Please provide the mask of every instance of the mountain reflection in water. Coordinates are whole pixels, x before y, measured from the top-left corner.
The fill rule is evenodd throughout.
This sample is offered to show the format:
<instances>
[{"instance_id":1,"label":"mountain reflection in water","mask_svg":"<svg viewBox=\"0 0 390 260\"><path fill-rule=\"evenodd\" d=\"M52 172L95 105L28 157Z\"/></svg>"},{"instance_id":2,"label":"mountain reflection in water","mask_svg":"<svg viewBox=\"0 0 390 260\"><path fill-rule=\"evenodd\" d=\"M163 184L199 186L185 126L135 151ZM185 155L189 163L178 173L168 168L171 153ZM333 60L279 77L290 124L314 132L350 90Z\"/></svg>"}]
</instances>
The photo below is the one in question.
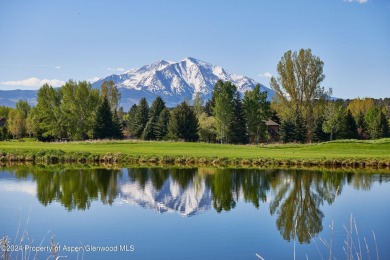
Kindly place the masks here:
<instances>
[{"instance_id":1,"label":"mountain reflection in water","mask_svg":"<svg viewBox=\"0 0 390 260\"><path fill-rule=\"evenodd\" d=\"M36 196L40 203L46 206L55 201L59 202L69 211L90 209L92 201L100 201L106 205L128 204L135 205L154 210L159 213L176 212L183 216L189 217L214 208L217 212L233 210L239 199L249 203L256 207L269 207L270 215L276 215L276 226L285 240L292 240L296 229L296 235L299 242L306 243L310 241L310 235L315 235L323 230L322 221L324 214L320 207L325 204L332 204L343 191L343 187L347 184L357 189L369 190L373 181L386 181L390 179L388 175L376 175L345 172L294 170L223 169L209 168L194 168L188 169L168 168L133 168L117 170L109 169L69 169L49 170L45 168L32 167L7 170L7 175L14 176L18 179L30 179L36 183Z\"/></svg>"}]
</instances>

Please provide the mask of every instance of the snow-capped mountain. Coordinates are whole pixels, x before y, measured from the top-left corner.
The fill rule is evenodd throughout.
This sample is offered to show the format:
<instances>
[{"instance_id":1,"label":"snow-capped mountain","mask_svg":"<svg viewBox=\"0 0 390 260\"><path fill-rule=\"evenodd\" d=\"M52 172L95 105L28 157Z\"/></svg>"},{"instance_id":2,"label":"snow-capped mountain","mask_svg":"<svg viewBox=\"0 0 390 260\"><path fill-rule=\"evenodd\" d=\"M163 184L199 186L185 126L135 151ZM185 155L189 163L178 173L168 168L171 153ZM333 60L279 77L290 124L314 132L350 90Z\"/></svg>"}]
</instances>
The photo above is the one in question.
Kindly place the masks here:
<instances>
[{"instance_id":1,"label":"snow-capped mountain","mask_svg":"<svg viewBox=\"0 0 390 260\"><path fill-rule=\"evenodd\" d=\"M242 93L253 88L258 83L247 77L235 74L231 74L222 68L203 61L188 57L178 62L170 62L163 60L142 67L137 69L132 69L122 74L116 75L116 74L100 79L93 83L93 87L99 88L103 82L112 80L118 87L122 94L121 106L128 107L138 102L140 98L146 97L148 102L152 102L157 96L161 96L168 106L174 106L185 100L192 100L196 92L200 92L205 100L210 99L214 85L219 79L232 82L238 89ZM274 96L273 90L261 85L261 91L267 91L269 100Z\"/></svg>"}]
</instances>

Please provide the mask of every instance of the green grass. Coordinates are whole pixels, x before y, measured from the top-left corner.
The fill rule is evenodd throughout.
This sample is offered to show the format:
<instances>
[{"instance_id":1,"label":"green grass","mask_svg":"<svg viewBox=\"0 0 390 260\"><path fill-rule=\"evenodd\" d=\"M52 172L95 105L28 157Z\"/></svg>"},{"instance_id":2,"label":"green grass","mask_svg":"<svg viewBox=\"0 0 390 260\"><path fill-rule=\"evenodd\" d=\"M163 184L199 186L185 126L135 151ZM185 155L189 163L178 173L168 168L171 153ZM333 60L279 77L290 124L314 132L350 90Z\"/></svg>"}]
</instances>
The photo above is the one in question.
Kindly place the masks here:
<instances>
[{"instance_id":1,"label":"green grass","mask_svg":"<svg viewBox=\"0 0 390 260\"><path fill-rule=\"evenodd\" d=\"M198 143L170 142L152 142L118 141L84 142L56 143L30 142L0 142L0 151L20 153L36 153L43 150L61 150L67 153L79 153L88 152L92 154L101 155L108 153L121 153L125 155L136 156L157 156L180 157L222 157L230 159L240 158L245 159L264 158L297 160L304 159L310 160L319 159L390 159L390 139L380 139L382 140L368 141L345 140L316 144L310 144L302 145L298 144L272 145L229 145Z\"/></svg>"}]
</instances>

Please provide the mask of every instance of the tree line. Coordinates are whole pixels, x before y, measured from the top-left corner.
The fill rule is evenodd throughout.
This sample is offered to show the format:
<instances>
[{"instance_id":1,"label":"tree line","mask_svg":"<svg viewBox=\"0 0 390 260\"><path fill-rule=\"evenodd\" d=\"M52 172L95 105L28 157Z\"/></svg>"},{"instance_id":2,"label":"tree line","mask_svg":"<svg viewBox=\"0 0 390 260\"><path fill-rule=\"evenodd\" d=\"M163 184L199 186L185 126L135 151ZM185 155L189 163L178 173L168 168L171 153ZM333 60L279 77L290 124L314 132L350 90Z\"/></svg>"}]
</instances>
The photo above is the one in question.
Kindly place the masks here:
<instances>
[{"instance_id":1,"label":"tree line","mask_svg":"<svg viewBox=\"0 0 390 260\"><path fill-rule=\"evenodd\" d=\"M17 139L25 136L34 137L41 141L65 140L83 140L88 139L111 138L119 139L123 138L122 128L117 109L120 95L116 87L112 82L106 82L102 84L101 91L92 88L91 84L85 81L77 82L70 80L60 88L55 88L45 83L39 90L37 94L37 103L35 107L31 107L26 101L21 100L17 102L15 109L7 108L0 108L0 113L7 118L7 124L3 126L1 138L6 139L12 138Z\"/></svg>"},{"instance_id":2,"label":"tree line","mask_svg":"<svg viewBox=\"0 0 390 260\"><path fill-rule=\"evenodd\" d=\"M349 139L375 139L390 136L389 127L390 99L380 100L375 103L373 99L368 98L362 99L358 98L351 101L337 100L335 101L331 99L332 89L326 90L321 84L325 77L323 70L324 63L317 56L313 55L310 49L302 49L298 52L289 51L284 54L277 66L278 77L271 77L270 86L275 92L275 96L272 103L272 108L276 113L276 117L281 124L280 129L280 137L283 142L318 142L332 140L336 138Z\"/></svg>"},{"instance_id":3,"label":"tree line","mask_svg":"<svg viewBox=\"0 0 390 260\"><path fill-rule=\"evenodd\" d=\"M143 98L136 104L131 107L125 118L129 136L145 140L173 140L194 141L215 142L241 144L247 143L251 140L258 140L266 135L266 128L263 120L267 119L270 111L270 104L267 100L267 96L266 92L260 92L260 87L258 84L253 90L245 92L243 100L236 86L230 82L224 82L220 80L215 84L212 94L212 99L206 102L202 99L200 93L196 93L191 106L188 102L183 102L176 107L171 109L167 108L161 97L157 97L149 108L147 100Z\"/></svg>"},{"instance_id":4,"label":"tree line","mask_svg":"<svg viewBox=\"0 0 390 260\"><path fill-rule=\"evenodd\" d=\"M173 108L168 108L161 97L157 97L150 106L144 97L127 112L118 106L121 95L112 81L103 82L100 90L92 88L91 84L85 81L77 82L70 80L60 88L54 88L46 84L41 87L37 95L37 105L33 108L25 101L19 101L14 109L0 106L0 118L5 116L7 124L1 127L0 140L33 136L39 140L46 141L66 139L73 140L100 139L120 139L127 137L148 140L173 140L214 142L238 144L255 143L268 140L270 136L265 121L271 119L280 124L279 135L281 142L319 142L337 139L375 139L389 136L390 98L375 100L370 98L347 100L331 100L332 90L320 86L325 77L323 70L324 63L308 49L302 49L297 52L286 51L277 65L277 76L271 78L270 85L275 93L272 102L267 101L267 92L260 91L260 85L255 86L253 90L246 91L243 96L231 82L219 80L214 86L211 99L205 102L199 93L195 93L192 103L185 101Z\"/></svg>"}]
</instances>

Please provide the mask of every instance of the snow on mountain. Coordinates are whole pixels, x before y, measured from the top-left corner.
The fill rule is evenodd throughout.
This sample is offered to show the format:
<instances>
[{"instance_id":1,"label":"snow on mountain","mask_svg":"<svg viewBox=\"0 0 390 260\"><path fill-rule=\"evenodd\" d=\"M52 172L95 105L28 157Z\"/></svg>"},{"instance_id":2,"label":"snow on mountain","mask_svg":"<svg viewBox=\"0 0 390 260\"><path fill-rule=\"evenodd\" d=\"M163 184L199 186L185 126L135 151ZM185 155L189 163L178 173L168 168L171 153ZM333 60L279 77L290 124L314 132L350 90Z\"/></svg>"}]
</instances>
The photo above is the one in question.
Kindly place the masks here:
<instances>
[{"instance_id":1,"label":"snow on mountain","mask_svg":"<svg viewBox=\"0 0 390 260\"><path fill-rule=\"evenodd\" d=\"M206 186L206 184L204 180L197 185L190 185L185 189L181 188L179 184L171 178L170 178L165 181L163 185L159 190L155 189L151 181L149 181L143 186L136 182L129 182L121 185L119 195L119 203L123 203L140 206L145 208L152 209L159 213L172 212L177 212L181 215L186 217L195 215L201 212L211 209L212 201L212 197L210 188Z\"/></svg>"},{"instance_id":2,"label":"snow on mountain","mask_svg":"<svg viewBox=\"0 0 390 260\"><path fill-rule=\"evenodd\" d=\"M101 84L105 81L113 80L120 90L122 94L122 100L121 105L127 108L133 104L138 103L139 99L143 97L147 98L148 102L152 102L157 96L161 96L168 106L175 106L179 103L185 100L192 100L196 92L200 92L205 100L211 98L211 93L216 82L220 79L224 81L229 81L236 85L238 89L242 93L253 88L258 83L247 77L230 73L218 66L189 57L177 62L170 62L163 60L142 67L137 69L132 69L122 74L109 76L101 79L93 83L93 87L100 88ZM261 91L267 91L269 101L273 96L273 91L265 86L261 85Z\"/></svg>"}]
</instances>

